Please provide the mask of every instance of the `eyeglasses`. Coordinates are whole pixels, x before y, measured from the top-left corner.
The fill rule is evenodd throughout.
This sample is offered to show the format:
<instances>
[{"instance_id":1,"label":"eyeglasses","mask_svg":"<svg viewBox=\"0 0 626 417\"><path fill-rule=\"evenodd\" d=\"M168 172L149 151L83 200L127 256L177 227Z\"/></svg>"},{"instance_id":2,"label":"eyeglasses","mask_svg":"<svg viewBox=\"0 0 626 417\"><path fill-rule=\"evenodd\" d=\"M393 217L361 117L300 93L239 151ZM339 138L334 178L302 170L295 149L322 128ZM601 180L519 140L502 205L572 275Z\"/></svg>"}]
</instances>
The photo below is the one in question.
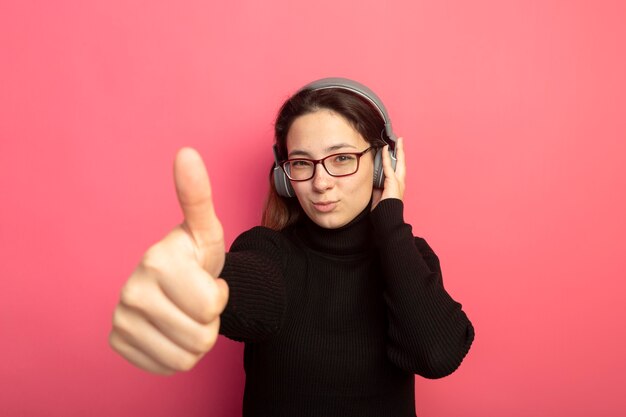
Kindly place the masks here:
<instances>
[{"instance_id":1,"label":"eyeglasses","mask_svg":"<svg viewBox=\"0 0 626 417\"><path fill-rule=\"evenodd\" d=\"M286 160L279 164L289 179L293 181L306 181L314 177L317 164L321 163L328 174L334 177L342 177L351 175L357 172L359 167L360 158L375 147L370 147L361 152L355 153L338 153L329 155L321 159L316 160L303 158L298 158Z\"/></svg>"}]
</instances>

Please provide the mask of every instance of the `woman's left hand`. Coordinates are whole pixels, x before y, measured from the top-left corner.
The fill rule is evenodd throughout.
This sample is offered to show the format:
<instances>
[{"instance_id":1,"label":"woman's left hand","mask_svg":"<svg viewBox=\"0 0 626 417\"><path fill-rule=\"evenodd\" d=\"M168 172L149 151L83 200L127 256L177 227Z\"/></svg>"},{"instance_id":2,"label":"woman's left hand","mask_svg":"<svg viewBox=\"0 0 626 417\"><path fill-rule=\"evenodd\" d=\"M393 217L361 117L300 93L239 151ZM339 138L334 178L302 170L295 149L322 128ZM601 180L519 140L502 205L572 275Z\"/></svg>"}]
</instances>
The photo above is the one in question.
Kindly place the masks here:
<instances>
[{"instance_id":1,"label":"woman's left hand","mask_svg":"<svg viewBox=\"0 0 626 417\"><path fill-rule=\"evenodd\" d=\"M372 211L382 199L393 198L402 200L405 188L406 167L405 160L405 156L403 144L403 138L398 138L396 145L397 149L396 156L397 159L395 172L392 167L391 160L388 150L389 145L386 145L383 150L382 155L383 170L385 177L383 189L374 189L372 200Z\"/></svg>"}]
</instances>

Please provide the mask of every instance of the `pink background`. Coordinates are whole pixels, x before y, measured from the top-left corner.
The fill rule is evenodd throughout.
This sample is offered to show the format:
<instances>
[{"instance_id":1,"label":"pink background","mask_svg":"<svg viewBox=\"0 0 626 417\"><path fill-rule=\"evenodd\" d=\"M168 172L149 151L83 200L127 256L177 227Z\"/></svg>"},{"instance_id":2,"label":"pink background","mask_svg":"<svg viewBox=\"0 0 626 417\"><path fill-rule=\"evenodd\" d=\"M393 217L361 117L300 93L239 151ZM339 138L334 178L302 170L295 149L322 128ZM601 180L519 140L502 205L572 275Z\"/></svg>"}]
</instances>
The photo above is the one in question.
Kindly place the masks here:
<instances>
[{"instance_id":1,"label":"pink background","mask_svg":"<svg viewBox=\"0 0 626 417\"><path fill-rule=\"evenodd\" d=\"M139 371L114 354L107 344L112 312L120 289L145 249L181 220L170 175L175 150L184 145L196 146L206 158L228 244L241 232L259 222L271 152L272 119L282 101L304 83L325 76L346 76L365 82L385 100L397 132L405 137L409 163L406 217L418 235L425 236L441 257L447 289L462 303L477 329L477 340L461 368L449 378L433 381L416 378L417 413L421 416L622 416L626 411L625 311L626 155L626 7L623 1L496 0L382 1L204 1L39 1L1 1L0 7L0 416L239 416L243 385L242 346L223 338L195 370L166 379Z\"/></svg>"}]
</instances>

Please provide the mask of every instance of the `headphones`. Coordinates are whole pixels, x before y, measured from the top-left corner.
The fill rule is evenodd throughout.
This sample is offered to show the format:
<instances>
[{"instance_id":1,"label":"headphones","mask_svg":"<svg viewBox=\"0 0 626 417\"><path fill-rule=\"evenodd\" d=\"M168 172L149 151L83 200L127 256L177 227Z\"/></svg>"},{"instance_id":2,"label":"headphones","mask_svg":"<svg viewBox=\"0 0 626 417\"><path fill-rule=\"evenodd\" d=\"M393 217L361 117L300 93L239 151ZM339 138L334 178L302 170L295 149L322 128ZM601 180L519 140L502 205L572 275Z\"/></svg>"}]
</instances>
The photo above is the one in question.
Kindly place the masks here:
<instances>
[{"instance_id":1,"label":"headphones","mask_svg":"<svg viewBox=\"0 0 626 417\"><path fill-rule=\"evenodd\" d=\"M392 168L395 170L397 158L396 157L396 145L397 137L393 131L390 119L384 105L378 96L370 89L364 85L355 81L344 78L330 77L332 78L324 78L310 83L301 88L296 94L305 91L314 91L328 89L339 89L351 92L356 94L371 104L377 109L385 124L384 130L381 134L383 140L390 145L388 149L391 158ZM276 143L273 148L275 163L273 170L275 188L278 194L283 197L294 197L295 193L287 176L280 165L279 153ZM384 177L382 161L382 148L377 150L374 160L374 171L373 182L375 188L383 188L384 181Z\"/></svg>"}]
</instances>

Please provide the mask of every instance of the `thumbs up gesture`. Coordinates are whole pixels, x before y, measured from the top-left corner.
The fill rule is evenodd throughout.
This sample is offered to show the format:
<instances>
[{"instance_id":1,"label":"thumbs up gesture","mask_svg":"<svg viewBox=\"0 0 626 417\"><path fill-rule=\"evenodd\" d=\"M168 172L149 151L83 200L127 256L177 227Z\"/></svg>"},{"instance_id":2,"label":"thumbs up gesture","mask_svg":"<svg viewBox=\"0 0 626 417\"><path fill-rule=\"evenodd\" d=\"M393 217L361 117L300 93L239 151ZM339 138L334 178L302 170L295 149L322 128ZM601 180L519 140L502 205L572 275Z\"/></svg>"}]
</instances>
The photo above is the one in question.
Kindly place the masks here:
<instances>
[{"instance_id":1,"label":"thumbs up gesture","mask_svg":"<svg viewBox=\"0 0 626 417\"><path fill-rule=\"evenodd\" d=\"M146 252L141 261L122 289L120 300L115 309L109 342L113 349L134 365L153 373L168 374L192 369L203 355L213 347L218 337L220 316L228 301L228 287L225 281L217 277L224 266L225 250L222 226L214 211L209 177L199 153L190 148L183 148L177 153L174 166L174 178L179 203L184 215L184 221Z\"/></svg>"}]
</instances>

